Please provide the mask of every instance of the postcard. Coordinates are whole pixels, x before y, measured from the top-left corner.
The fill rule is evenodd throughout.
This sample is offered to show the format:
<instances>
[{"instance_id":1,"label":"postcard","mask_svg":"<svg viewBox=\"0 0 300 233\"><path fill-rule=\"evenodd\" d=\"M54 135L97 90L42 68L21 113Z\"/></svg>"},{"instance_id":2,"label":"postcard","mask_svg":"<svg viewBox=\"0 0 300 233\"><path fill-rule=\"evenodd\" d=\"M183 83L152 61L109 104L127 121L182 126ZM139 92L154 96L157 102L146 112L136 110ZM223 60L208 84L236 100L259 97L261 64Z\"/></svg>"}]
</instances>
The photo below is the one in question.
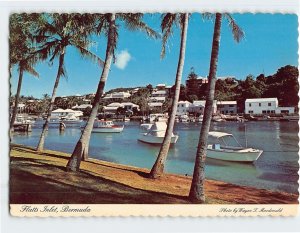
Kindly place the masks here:
<instances>
[{"instance_id":1,"label":"postcard","mask_svg":"<svg viewBox=\"0 0 300 233\"><path fill-rule=\"evenodd\" d=\"M10 130L9 199L11 215L20 217L101 216L295 216L298 210L299 150L299 119L298 18L297 14L222 12L80 12L24 12L10 12L9 21L9 63L10 97L9 126Z\"/></svg>"}]
</instances>

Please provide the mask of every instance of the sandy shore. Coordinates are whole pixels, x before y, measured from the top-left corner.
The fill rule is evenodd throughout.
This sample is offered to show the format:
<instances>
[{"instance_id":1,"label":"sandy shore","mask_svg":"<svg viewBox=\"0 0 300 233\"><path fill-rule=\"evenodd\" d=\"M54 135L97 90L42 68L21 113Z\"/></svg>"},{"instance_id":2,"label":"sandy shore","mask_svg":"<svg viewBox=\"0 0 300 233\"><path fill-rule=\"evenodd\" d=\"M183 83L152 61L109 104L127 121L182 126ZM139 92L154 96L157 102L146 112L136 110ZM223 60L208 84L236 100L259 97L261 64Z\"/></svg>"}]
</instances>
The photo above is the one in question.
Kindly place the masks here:
<instances>
[{"instance_id":1,"label":"sandy shore","mask_svg":"<svg viewBox=\"0 0 300 233\"><path fill-rule=\"evenodd\" d=\"M28 147L17 145L12 145L10 156L11 160L10 169L10 203L15 204L27 203L46 204L82 204L127 203L138 204L142 203L179 204L189 203L188 194L191 182L191 177L171 174L167 174L157 180L147 179L148 169L133 167L92 159L82 162L80 172L66 172L65 169L70 154L54 151L46 150L43 152L37 152ZM240 186L223 182L211 180L206 180L205 185L207 204L293 204L298 203L298 195L281 192L277 192L250 187Z\"/></svg>"}]
</instances>

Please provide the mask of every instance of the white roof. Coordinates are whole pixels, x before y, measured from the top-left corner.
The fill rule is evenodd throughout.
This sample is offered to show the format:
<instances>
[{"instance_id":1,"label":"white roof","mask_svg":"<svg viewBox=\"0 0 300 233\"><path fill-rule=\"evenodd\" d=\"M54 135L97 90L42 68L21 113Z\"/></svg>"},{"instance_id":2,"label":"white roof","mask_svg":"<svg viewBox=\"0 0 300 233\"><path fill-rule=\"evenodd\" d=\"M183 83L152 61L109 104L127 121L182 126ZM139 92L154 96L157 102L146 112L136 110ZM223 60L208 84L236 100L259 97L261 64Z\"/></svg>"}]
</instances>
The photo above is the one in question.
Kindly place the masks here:
<instances>
[{"instance_id":1,"label":"white roof","mask_svg":"<svg viewBox=\"0 0 300 233\"><path fill-rule=\"evenodd\" d=\"M122 107L122 104L117 102L113 102L115 103L112 103L106 106L109 107Z\"/></svg>"},{"instance_id":2,"label":"white roof","mask_svg":"<svg viewBox=\"0 0 300 233\"><path fill-rule=\"evenodd\" d=\"M154 91L153 90L152 95L155 94L166 94L166 91L164 90L156 90L158 91Z\"/></svg>"},{"instance_id":3,"label":"white roof","mask_svg":"<svg viewBox=\"0 0 300 233\"><path fill-rule=\"evenodd\" d=\"M226 104L233 105L237 104L237 101L218 101L217 104L221 104L225 105Z\"/></svg>"},{"instance_id":4,"label":"white roof","mask_svg":"<svg viewBox=\"0 0 300 233\"><path fill-rule=\"evenodd\" d=\"M257 98L255 99L246 99L245 103L246 101L246 103L261 102L267 102L274 101L278 101L278 99L276 98Z\"/></svg>"},{"instance_id":5,"label":"white roof","mask_svg":"<svg viewBox=\"0 0 300 233\"><path fill-rule=\"evenodd\" d=\"M75 107L78 109L84 109L88 107L92 108L92 105L90 104L83 104Z\"/></svg>"},{"instance_id":6,"label":"white roof","mask_svg":"<svg viewBox=\"0 0 300 233\"><path fill-rule=\"evenodd\" d=\"M188 101L179 101L178 104L184 104L182 103L190 104L192 104Z\"/></svg>"},{"instance_id":7,"label":"white roof","mask_svg":"<svg viewBox=\"0 0 300 233\"><path fill-rule=\"evenodd\" d=\"M140 106L130 102L123 102L122 105L125 106L129 106L127 105L138 107Z\"/></svg>"},{"instance_id":8,"label":"white roof","mask_svg":"<svg viewBox=\"0 0 300 233\"><path fill-rule=\"evenodd\" d=\"M65 110L60 108L57 109L51 112L57 113L55 112L65 112Z\"/></svg>"},{"instance_id":9,"label":"white roof","mask_svg":"<svg viewBox=\"0 0 300 233\"><path fill-rule=\"evenodd\" d=\"M58 113L62 112L71 113L75 113L75 111L71 109L65 109L65 110L60 108L58 109L57 109L51 112L54 113Z\"/></svg>"},{"instance_id":10,"label":"white roof","mask_svg":"<svg viewBox=\"0 0 300 233\"><path fill-rule=\"evenodd\" d=\"M166 86L166 84L157 84L157 86Z\"/></svg>"},{"instance_id":11,"label":"white roof","mask_svg":"<svg viewBox=\"0 0 300 233\"><path fill-rule=\"evenodd\" d=\"M150 100L165 101L166 97L150 97Z\"/></svg>"},{"instance_id":12,"label":"white roof","mask_svg":"<svg viewBox=\"0 0 300 233\"><path fill-rule=\"evenodd\" d=\"M152 102L147 104L151 107L159 107L163 105L163 103L157 102Z\"/></svg>"},{"instance_id":13,"label":"white roof","mask_svg":"<svg viewBox=\"0 0 300 233\"><path fill-rule=\"evenodd\" d=\"M120 107L110 107L106 106L105 108L104 106L104 110L116 110Z\"/></svg>"},{"instance_id":14,"label":"white roof","mask_svg":"<svg viewBox=\"0 0 300 233\"><path fill-rule=\"evenodd\" d=\"M215 131L210 131L209 134L209 136L213 137L218 138L226 136L231 136L233 135L228 133Z\"/></svg>"}]
</instances>

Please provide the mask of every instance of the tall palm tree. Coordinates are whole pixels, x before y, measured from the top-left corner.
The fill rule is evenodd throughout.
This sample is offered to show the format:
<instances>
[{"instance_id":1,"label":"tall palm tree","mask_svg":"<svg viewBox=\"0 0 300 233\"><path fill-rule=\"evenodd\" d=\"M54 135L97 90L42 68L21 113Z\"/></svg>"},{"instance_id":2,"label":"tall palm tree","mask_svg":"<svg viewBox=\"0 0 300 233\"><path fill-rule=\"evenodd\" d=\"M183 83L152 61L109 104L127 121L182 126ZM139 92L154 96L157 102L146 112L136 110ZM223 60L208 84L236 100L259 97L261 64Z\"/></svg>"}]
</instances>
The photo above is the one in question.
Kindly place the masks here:
<instances>
[{"instance_id":1,"label":"tall palm tree","mask_svg":"<svg viewBox=\"0 0 300 233\"><path fill-rule=\"evenodd\" d=\"M36 26L38 22L38 16L35 14L12 14L10 17L10 25L9 23L10 31L9 42L10 64L10 71L9 73L11 77L11 70L13 66L17 66L19 75L17 88L17 92L14 99L14 106L10 121L10 130L13 130L13 125L16 118L19 100L23 78L24 72L27 72L34 76L38 77L39 76L33 66L37 63L37 58L32 53L34 49L31 38L31 34L34 26Z\"/></svg>"},{"instance_id":2,"label":"tall palm tree","mask_svg":"<svg viewBox=\"0 0 300 233\"><path fill-rule=\"evenodd\" d=\"M220 39L222 18L222 13L215 13L215 21L213 37L211 55L210 66L208 80L208 89L207 94L202 125L199 138L194 169L192 182L189 197L192 202L199 203L204 203L205 201L204 189L205 173L204 171L207 148L207 142L210 125L213 111L213 105L215 88L217 68L217 64L218 60ZM244 32L240 28L235 22L231 15L227 14L223 14L228 19L234 38L238 43L243 36L244 36ZM203 16L206 17L212 17L211 13Z\"/></svg>"},{"instance_id":3,"label":"tall palm tree","mask_svg":"<svg viewBox=\"0 0 300 233\"><path fill-rule=\"evenodd\" d=\"M90 59L95 62L97 62L103 67L103 61L89 50L88 49L92 42L88 40L90 30L93 26L88 14L81 15L79 14L59 14L55 13L53 14L46 14L43 26L39 29L35 38L38 43L41 44L39 50L35 52L40 56L41 59L47 59L50 55L50 62L52 63L56 57L59 61L56 78L52 93L49 107L47 113L47 117L45 122L43 128L37 148L38 151L43 150L44 146L45 137L54 103L56 94L60 79L62 76L66 77L65 62L66 47L71 46L77 49L82 56Z\"/></svg>"},{"instance_id":4,"label":"tall palm tree","mask_svg":"<svg viewBox=\"0 0 300 233\"><path fill-rule=\"evenodd\" d=\"M157 33L146 25L142 20L143 14L106 14L104 15L99 15L98 17L99 19L97 29L98 32L104 31L107 36L107 42L105 62L104 65L94 100L93 105L90 116L80 138L77 143L74 149L71 157L68 162L67 166L67 170L72 171L78 171L80 166L81 160L86 160L88 157L88 152L90 137L94 122L98 112L100 99L102 96L105 85L110 69L111 63L113 59L118 37L118 26L116 23L116 19L119 19L124 22L126 27L130 30L143 30L150 36L155 38L159 37Z\"/></svg>"},{"instance_id":5,"label":"tall palm tree","mask_svg":"<svg viewBox=\"0 0 300 233\"><path fill-rule=\"evenodd\" d=\"M176 23L180 25L181 29L181 35L180 52L179 54L177 70L175 82L175 93L174 98L172 103L170 116L168 122L166 133L161 147L155 163L152 168L150 174L150 178L156 178L162 175L164 168L170 145L173 132L177 108L180 92L181 81L184 64L185 56L185 52L187 36L188 21L189 15L188 13L180 14L173 14L167 13L169 14L164 15L161 25L162 30L163 34L163 41L162 54L164 57L165 51L165 45L168 38L172 32L172 26Z\"/></svg>"}]
</instances>

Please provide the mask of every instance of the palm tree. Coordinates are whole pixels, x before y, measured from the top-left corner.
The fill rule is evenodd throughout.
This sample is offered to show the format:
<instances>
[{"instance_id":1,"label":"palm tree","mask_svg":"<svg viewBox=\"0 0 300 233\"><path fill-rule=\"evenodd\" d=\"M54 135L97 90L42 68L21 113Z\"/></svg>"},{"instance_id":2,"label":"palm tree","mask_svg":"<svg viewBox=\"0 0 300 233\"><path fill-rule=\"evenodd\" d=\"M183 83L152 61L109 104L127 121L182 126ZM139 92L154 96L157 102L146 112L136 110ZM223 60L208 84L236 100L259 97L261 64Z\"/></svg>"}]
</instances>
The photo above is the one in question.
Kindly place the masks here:
<instances>
[{"instance_id":1,"label":"palm tree","mask_svg":"<svg viewBox=\"0 0 300 233\"><path fill-rule=\"evenodd\" d=\"M97 115L99 107L99 102L102 96L105 85L110 69L111 63L113 59L118 37L118 29L116 23L116 19L120 19L121 21L125 22L126 27L130 30L143 30L150 36L155 38L159 37L157 33L146 25L142 20L143 14L106 14L104 15L99 15L98 17L99 19L97 29L98 32L104 31L107 35L107 42L105 62L104 65L94 100L92 109L89 118L80 138L77 143L74 149L71 157L68 162L67 166L67 170L72 171L78 171L80 166L81 160L86 160L88 157L88 152L89 144L91 133L93 127L94 121Z\"/></svg>"},{"instance_id":2,"label":"palm tree","mask_svg":"<svg viewBox=\"0 0 300 233\"><path fill-rule=\"evenodd\" d=\"M176 76L175 85L175 93L172 104L171 109L171 113L168 122L166 133L161 147L155 163L152 168L150 174L150 178L156 178L162 175L164 168L170 145L173 132L177 108L180 92L180 88L183 69L184 64L187 35L188 21L189 15L188 13L180 14L171 14L169 13L164 16L162 21L161 26L163 33L163 41L162 54L164 57L165 51L165 44L167 40L172 32L172 26L176 23L180 25L181 29L181 35L180 52L179 56Z\"/></svg>"},{"instance_id":3,"label":"palm tree","mask_svg":"<svg viewBox=\"0 0 300 233\"><path fill-rule=\"evenodd\" d=\"M46 14L43 26L39 29L35 38L38 43L41 44L39 50L35 52L39 55L41 59L47 59L50 55L50 62L52 63L56 57L59 61L56 78L52 93L49 107L47 113L47 117L45 122L43 128L37 148L38 151L43 150L44 146L45 136L53 107L57 90L61 76L66 77L66 71L64 66L66 50L68 46L72 46L77 49L82 56L99 63L103 67L103 61L93 53L88 50L91 43L87 38L89 34L90 30L94 26L91 26L90 16L87 14L82 15L78 14L59 14L56 13L52 14Z\"/></svg>"},{"instance_id":4,"label":"palm tree","mask_svg":"<svg viewBox=\"0 0 300 233\"><path fill-rule=\"evenodd\" d=\"M207 93L205 107L202 125L200 133L196 156L193 177L189 197L192 202L199 203L204 203L205 201L204 188L205 174L204 170L205 166L205 161L207 148L207 144L208 134L212 117L214 96L216 79L218 57L219 53L220 36L221 32L222 14L217 12L215 16L215 21L213 37L212 46L210 65L208 80L208 91ZM228 21L233 33L234 38L238 43L242 37L243 39L244 33L229 14L224 14ZM211 17L211 14L206 14L205 17Z\"/></svg>"},{"instance_id":5,"label":"palm tree","mask_svg":"<svg viewBox=\"0 0 300 233\"><path fill-rule=\"evenodd\" d=\"M10 71L9 73L11 77L11 69L15 64L18 68L19 77L18 80L17 92L14 99L14 106L10 121L10 130L13 130L13 125L16 118L19 100L23 78L24 72L27 72L34 76L38 77L39 75L33 67L37 62L37 58L32 53L34 50L31 39L32 28L38 23L38 19L36 14L12 14L10 17L10 32L9 43L10 51L9 49L10 57Z\"/></svg>"}]
</instances>

